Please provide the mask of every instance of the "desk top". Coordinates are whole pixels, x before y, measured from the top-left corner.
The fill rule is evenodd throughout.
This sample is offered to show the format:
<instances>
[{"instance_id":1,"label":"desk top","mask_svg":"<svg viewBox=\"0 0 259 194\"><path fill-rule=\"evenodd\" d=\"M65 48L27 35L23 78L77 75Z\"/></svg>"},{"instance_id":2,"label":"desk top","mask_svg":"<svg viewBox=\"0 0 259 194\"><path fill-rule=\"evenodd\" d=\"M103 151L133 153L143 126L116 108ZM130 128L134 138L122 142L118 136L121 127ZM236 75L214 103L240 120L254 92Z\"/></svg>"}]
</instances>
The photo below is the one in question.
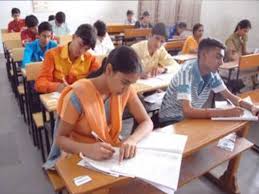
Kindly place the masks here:
<instances>
[{"instance_id":1,"label":"desk top","mask_svg":"<svg viewBox=\"0 0 259 194\"><path fill-rule=\"evenodd\" d=\"M175 59L177 61L183 62L189 60L196 59L197 57L197 55L195 54L182 54L178 55L172 56L174 60Z\"/></svg>"},{"instance_id":2,"label":"desk top","mask_svg":"<svg viewBox=\"0 0 259 194\"><path fill-rule=\"evenodd\" d=\"M238 67L239 63L238 61L230 61L232 62L227 62L220 66L220 69L230 70L234 69Z\"/></svg>"},{"instance_id":3,"label":"desk top","mask_svg":"<svg viewBox=\"0 0 259 194\"><path fill-rule=\"evenodd\" d=\"M192 153L196 152L207 145L234 131L240 130L241 128L245 126L245 122L230 122L214 121L207 119L201 120L195 119L197 120L187 120L168 127L168 130L172 130L173 133L188 135L188 140L184 152L184 156L185 158ZM78 155L71 155L67 158L61 159L57 162L56 167L59 174L63 179L65 183L66 187L71 193L76 194L80 194L89 192L112 185L117 184L122 184L124 180L126 183L131 178L125 177L120 177L118 178L110 176L88 169L78 166L77 163L80 159ZM75 186L73 182L73 178L78 177L76 176L89 175L92 179L92 181L79 187Z\"/></svg>"},{"instance_id":4,"label":"desk top","mask_svg":"<svg viewBox=\"0 0 259 194\"><path fill-rule=\"evenodd\" d=\"M137 83L133 84L133 86L137 93L140 93L152 91L159 89L166 88L168 86L170 82L166 81L166 82L159 84L157 84L153 86L141 83ZM52 96L52 93L48 93L46 94L41 94L40 97L41 102L44 106L47 111L49 112L56 111L57 101L53 100L51 96Z\"/></svg>"}]
</instances>

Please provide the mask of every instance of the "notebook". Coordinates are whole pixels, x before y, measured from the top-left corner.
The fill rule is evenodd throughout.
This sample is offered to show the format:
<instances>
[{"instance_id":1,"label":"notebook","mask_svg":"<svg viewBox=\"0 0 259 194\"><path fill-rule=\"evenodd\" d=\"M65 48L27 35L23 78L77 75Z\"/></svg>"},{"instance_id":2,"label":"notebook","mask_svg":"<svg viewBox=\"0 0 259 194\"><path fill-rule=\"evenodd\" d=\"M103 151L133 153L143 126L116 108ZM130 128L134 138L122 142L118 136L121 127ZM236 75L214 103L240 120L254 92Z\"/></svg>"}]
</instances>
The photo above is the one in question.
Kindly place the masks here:
<instances>
[{"instance_id":1,"label":"notebook","mask_svg":"<svg viewBox=\"0 0 259 194\"><path fill-rule=\"evenodd\" d=\"M258 121L258 117L253 115L250 110L244 109L244 112L242 116L236 117L213 117L210 119L215 120L224 120L228 121L229 120L236 121L234 120L243 121ZM215 103L215 107L218 108L230 108L234 106L230 104L226 101L216 101ZM249 97L242 99L247 102L252 103L251 98Z\"/></svg>"},{"instance_id":2,"label":"notebook","mask_svg":"<svg viewBox=\"0 0 259 194\"><path fill-rule=\"evenodd\" d=\"M169 193L173 193L177 189L180 172L183 151L187 140L187 136L182 135L178 135L171 133L167 132L163 132L163 130L160 130L151 132L148 136L138 143L136 156L132 159L124 160L119 164L118 161L119 155L119 151L117 148L115 153L111 159L103 161L95 161L91 159L84 157L79 163L79 165L107 173L116 176L120 175L139 178L155 186L160 189Z\"/></svg>"}]
</instances>

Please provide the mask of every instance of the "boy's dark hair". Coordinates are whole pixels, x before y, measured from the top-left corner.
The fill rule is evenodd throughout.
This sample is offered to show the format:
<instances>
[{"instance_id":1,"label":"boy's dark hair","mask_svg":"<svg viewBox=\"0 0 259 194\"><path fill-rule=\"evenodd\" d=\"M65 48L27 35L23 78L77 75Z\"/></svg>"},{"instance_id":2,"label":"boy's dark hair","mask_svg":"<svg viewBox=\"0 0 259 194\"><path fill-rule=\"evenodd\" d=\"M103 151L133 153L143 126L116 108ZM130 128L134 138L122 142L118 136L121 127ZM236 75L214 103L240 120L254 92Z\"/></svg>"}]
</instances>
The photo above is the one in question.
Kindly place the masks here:
<instances>
[{"instance_id":1,"label":"boy's dark hair","mask_svg":"<svg viewBox=\"0 0 259 194\"><path fill-rule=\"evenodd\" d=\"M49 15L48 20L48 21L52 21L55 20L55 16L53 15Z\"/></svg>"},{"instance_id":2,"label":"boy's dark hair","mask_svg":"<svg viewBox=\"0 0 259 194\"><path fill-rule=\"evenodd\" d=\"M208 50L212 48L217 48L224 49L225 51L225 46L219 41L215 39L211 38L205 38L204 40L203 38L199 44L198 49L198 56L199 56L201 51L206 50Z\"/></svg>"},{"instance_id":3,"label":"boy's dark hair","mask_svg":"<svg viewBox=\"0 0 259 194\"><path fill-rule=\"evenodd\" d=\"M40 23L40 25L38 27L38 33L40 34L45 31L48 31L53 32L51 24L48 22L44 22Z\"/></svg>"},{"instance_id":4,"label":"boy's dark hair","mask_svg":"<svg viewBox=\"0 0 259 194\"><path fill-rule=\"evenodd\" d=\"M111 64L112 68L114 72L120 72L125 74L136 73L142 73L143 71L142 64L141 66L140 60L136 52L131 47L125 46L121 46L112 50L108 56L109 57L104 58L102 62L102 66L95 72L89 75L88 78L98 77L99 76L104 73L108 64Z\"/></svg>"},{"instance_id":5,"label":"boy's dark hair","mask_svg":"<svg viewBox=\"0 0 259 194\"><path fill-rule=\"evenodd\" d=\"M93 49L94 49L96 42L96 30L89 24L84 24L80 25L77 29L75 33L75 35L79 37L83 40L83 44L88 46Z\"/></svg>"},{"instance_id":6,"label":"boy's dark hair","mask_svg":"<svg viewBox=\"0 0 259 194\"><path fill-rule=\"evenodd\" d=\"M94 24L95 29L96 27L97 32L97 36L104 37L107 31L106 25L103 21L99 20L97 20Z\"/></svg>"},{"instance_id":7,"label":"boy's dark hair","mask_svg":"<svg viewBox=\"0 0 259 194\"><path fill-rule=\"evenodd\" d=\"M203 25L199 23L198 23L194 25L193 28L193 34L201 27L203 27Z\"/></svg>"},{"instance_id":8,"label":"boy's dark hair","mask_svg":"<svg viewBox=\"0 0 259 194\"><path fill-rule=\"evenodd\" d=\"M166 41L168 38L168 36L165 24L163 23L158 23L156 24L155 24L151 31L152 35L159 35L165 37Z\"/></svg>"},{"instance_id":9,"label":"boy's dark hair","mask_svg":"<svg viewBox=\"0 0 259 194\"><path fill-rule=\"evenodd\" d=\"M127 14L126 12L127 16L132 15L134 14L132 10L127 10Z\"/></svg>"},{"instance_id":10,"label":"boy's dark hair","mask_svg":"<svg viewBox=\"0 0 259 194\"><path fill-rule=\"evenodd\" d=\"M66 19L66 17L65 13L60 11L61 12L57 12L55 16L55 20L60 24L64 23Z\"/></svg>"},{"instance_id":11,"label":"boy's dark hair","mask_svg":"<svg viewBox=\"0 0 259 194\"><path fill-rule=\"evenodd\" d=\"M238 28L242 29L247 28L251 29L252 28L251 23L248 19L243 19L245 20L241 20L237 25L234 32L235 32L239 29Z\"/></svg>"},{"instance_id":12,"label":"boy's dark hair","mask_svg":"<svg viewBox=\"0 0 259 194\"><path fill-rule=\"evenodd\" d=\"M144 11L142 16L145 17L146 16L150 16L150 15L148 11Z\"/></svg>"},{"instance_id":13,"label":"boy's dark hair","mask_svg":"<svg viewBox=\"0 0 259 194\"><path fill-rule=\"evenodd\" d=\"M20 14L20 9L16 8L12 8L11 13L12 17L14 14Z\"/></svg>"},{"instance_id":14,"label":"boy's dark hair","mask_svg":"<svg viewBox=\"0 0 259 194\"><path fill-rule=\"evenodd\" d=\"M188 27L186 26L188 25L184 22L180 22L176 24L176 28L177 27L181 29Z\"/></svg>"},{"instance_id":15,"label":"boy's dark hair","mask_svg":"<svg viewBox=\"0 0 259 194\"><path fill-rule=\"evenodd\" d=\"M36 16L32 15L28 15L27 17L26 15L25 22L26 27L28 27L28 28L37 26L39 22Z\"/></svg>"}]
</instances>

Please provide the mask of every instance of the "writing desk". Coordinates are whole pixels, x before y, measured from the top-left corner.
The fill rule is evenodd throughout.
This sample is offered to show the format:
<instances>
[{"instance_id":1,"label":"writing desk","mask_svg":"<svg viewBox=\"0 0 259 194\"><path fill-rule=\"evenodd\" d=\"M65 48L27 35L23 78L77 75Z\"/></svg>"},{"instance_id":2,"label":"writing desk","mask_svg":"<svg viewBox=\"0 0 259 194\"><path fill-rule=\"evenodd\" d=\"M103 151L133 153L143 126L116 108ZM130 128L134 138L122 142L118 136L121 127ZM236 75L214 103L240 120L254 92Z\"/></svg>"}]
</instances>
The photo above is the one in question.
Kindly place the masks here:
<instances>
[{"instance_id":1,"label":"writing desk","mask_svg":"<svg viewBox=\"0 0 259 194\"><path fill-rule=\"evenodd\" d=\"M229 193L239 193L239 189L237 183L237 171L239 166L241 154L244 151L250 148L252 144L244 138L248 131L249 123L245 122L236 122L214 121L207 119L198 119L194 120L185 120L167 128L173 133L187 135L188 139L184 150L179 182L179 188L191 181L205 174L210 180L217 184L220 188ZM58 173L64 181L68 191L73 194L82 194L100 190L104 193L108 193L108 190L119 185L126 188L128 183L133 180L132 178L124 177L118 177L118 178L110 176L78 166L77 163L80 159L77 155L71 155L66 158L61 159L57 162L56 167ZM234 151L233 152L229 152L216 147L216 141L232 132L238 132L239 137L237 139ZM210 170L228 160L230 160L228 167L224 174L219 178L209 173ZM89 175L93 180L90 182L79 187L75 186L72 179L82 175ZM128 188L134 193L138 188L134 187L135 188Z\"/></svg>"}]
</instances>

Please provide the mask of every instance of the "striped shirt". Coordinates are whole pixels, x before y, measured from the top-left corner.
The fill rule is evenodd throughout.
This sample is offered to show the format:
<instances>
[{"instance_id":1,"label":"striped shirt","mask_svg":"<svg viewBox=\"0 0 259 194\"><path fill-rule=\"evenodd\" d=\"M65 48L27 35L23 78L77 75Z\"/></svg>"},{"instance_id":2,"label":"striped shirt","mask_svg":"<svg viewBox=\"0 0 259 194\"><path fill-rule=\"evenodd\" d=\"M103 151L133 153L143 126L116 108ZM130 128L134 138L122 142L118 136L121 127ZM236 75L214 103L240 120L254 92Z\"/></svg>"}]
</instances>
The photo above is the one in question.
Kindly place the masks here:
<instances>
[{"instance_id":1,"label":"striped shirt","mask_svg":"<svg viewBox=\"0 0 259 194\"><path fill-rule=\"evenodd\" d=\"M197 108L202 108L208 99L211 91L218 93L223 91L227 88L218 73L210 73L204 76L201 76L197 60L192 60L183 65L182 67L175 75L172 79L170 84L163 99L163 100L159 114L159 122L162 123L170 121L181 121L184 117L182 109L182 104L181 100L187 100L191 102L192 107Z\"/></svg>"}]
</instances>

